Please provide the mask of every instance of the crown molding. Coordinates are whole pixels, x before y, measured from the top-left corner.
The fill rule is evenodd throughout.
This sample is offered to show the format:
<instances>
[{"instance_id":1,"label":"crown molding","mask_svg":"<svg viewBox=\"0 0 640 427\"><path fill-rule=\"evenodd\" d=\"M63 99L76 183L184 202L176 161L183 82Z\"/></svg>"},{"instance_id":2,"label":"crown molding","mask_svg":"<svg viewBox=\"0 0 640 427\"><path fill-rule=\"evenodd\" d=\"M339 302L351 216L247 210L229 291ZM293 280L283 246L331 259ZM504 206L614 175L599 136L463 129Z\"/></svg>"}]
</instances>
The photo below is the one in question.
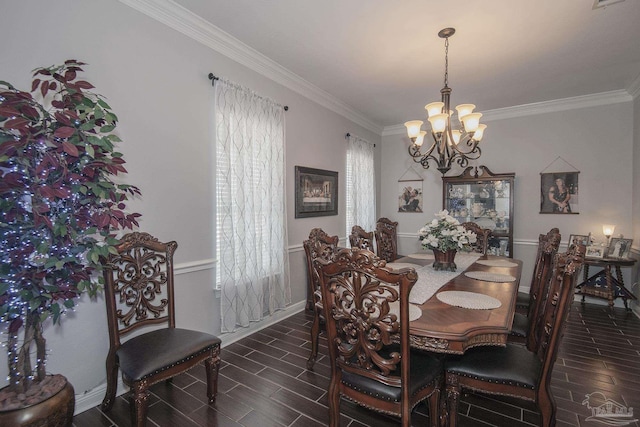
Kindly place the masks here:
<instances>
[{"instance_id":1,"label":"crown molding","mask_svg":"<svg viewBox=\"0 0 640 427\"><path fill-rule=\"evenodd\" d=\"M334 96L312 84L212 24L183 7L170 0L118 0L122 3L154 19L260 74L290 89L328 109L375 133L381 135L383 128Z\"/></svg>"},{"instance_id":2,"label":"crown molding","mask_svg":"<svg viewBox=\"0 0 640 427\"><path fill-rule=\"evenodd\" d=\"M640 73L632 82L627 88L627 92L630 94L633 99L636 99L640 94Z\"/></svg>"},{"instance_id":3,"label":"crown molding","mask_svg":"<svg viewBox=\"0 0 640 427\"><path fill-rule=\"evenodd\" d=\"M625 90L611 91L568 98L527 104L485 111L483 111L483 122L535 115L589 107L600 106L633 101L632 95ZM383 128L382 136L387 136L401 134L406 134L406 128L401 124L387 126ZM637 84L636 92L640 92L640 75L634 84Z\"/></svg>"}]
</instances>

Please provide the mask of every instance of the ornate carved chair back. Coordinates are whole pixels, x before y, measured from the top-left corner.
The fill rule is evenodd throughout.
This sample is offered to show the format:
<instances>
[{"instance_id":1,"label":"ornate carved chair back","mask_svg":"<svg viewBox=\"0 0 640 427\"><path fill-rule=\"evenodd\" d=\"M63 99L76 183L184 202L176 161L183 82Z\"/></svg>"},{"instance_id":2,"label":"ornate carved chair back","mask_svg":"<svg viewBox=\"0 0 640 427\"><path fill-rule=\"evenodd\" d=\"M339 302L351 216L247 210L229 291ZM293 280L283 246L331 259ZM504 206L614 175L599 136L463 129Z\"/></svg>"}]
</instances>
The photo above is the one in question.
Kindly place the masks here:
<instances>
[{"instance_id":1,"label":"ornate carved chair back","mask_svg":"<svg viewBox=\"0 0 640 427\"><path fill-rule=\"evenodd\" d=\"M338 426L340 397L344 396L367 408L400 416L403 426L409 426L411 411L415 404L434 394L434 399L430 402L430 416L432 413L432 425L438 425L438 403L432 404L438 400L442 367L438 359L428 356L432 365L422 364L423 376L432 380L423 386L410 385L411 364L419 366L423 360L415 353L410 354L409 327L409 293L418 278L414 269L391 270L381 266L386 263L368 250L354 248L339 250L333 261L315 259L321 284L331 367L331 379L329 392L330 426ZM388 395L396 395L398 400L390 399ZM415 394L415 389L422 390Z\"/></svg>"},{"instance_id":2,"label":"ornate carved chair back","mask_svg":"<svg viewBox=\"0 0 640 427\"><path fill-rule=\"evenodd\" d=\"M374 232L367 232L361 227L357 225L353 225L351 233L349 237L351 249L352 248L366 249L373 252L374 251L374 247L373 243L374 239Z\"/></svg>"},{"instance_id":3,"label":"ornate carved chair back","mask_svg":"<svg viewBox=\"0 0 640 427\"><path fill-rule=\"evenodd\" d=\"M546 234L540 234L536 261L529 292L530 298L527 318L529 323L529 329L527 333L527 348L531 351L535 351L538 345L537 338L535 332L542 317L541 315L548 295L551 276L553 269L553 263L559 247L561 239L561 235L558 228L553 228Z\"/></svg>"},{"instance_id":4,"label":"ornate carved chair back","mask_svg":"<svg viewBox=\"0 0 640 427\"><path fill-rule=\"evenodd\" d=\"M175 327L173 268L173 255L177 247L176 241L162 243L147 233L134 232L126 235L116 247L118 254L111 254L105 267L105 290L108 320L110 324L109 330L112 344L119 346L121 337L137 329L151 324L166 323L168 327Z\"/></svg>"},{"instance_id":5,"label":"ornate carved chair back","mask_svg":"<svg viewBox=\"0 0 640 427\"><path fill-rule=\"evenodd\" d=\"M551 379L551 372L556 359L557 353L573 298L578 278L583 264L586 247L580 244L572 247L565 253L555 255L546 302L542 311L541 321L537 323L536 329L534 333L537 337L538 345L535 351L543 364L543 369L540 389L544 386L549 386Z\"/></svg>"},{"instance_id":6,"label":"ornate carved chair back","mask_svg":"<svg viewBox=\"0 0 640 427\"><path fill-rule=\"evenodd\" d=\"M317 258L329 260L333 258L338 246L339 240L338 236L330 236L320 228L315 228L311 230L308 239L303 242L303 247L305 251L308 275L307 309L312 310L314 314L314 318L311 329L311 341L312 347L310 356L307 362L308 369L312 369L318 354L318 342L320 330L320 323L323 317L322 308L322 299L319 284L318 274L314 267L313 261Z\"/></svg>"},{"instance_id":7,"label":"ornate carved chair back","mask_svg":"<svg viewBox=\"0 0 640 427\"><path fill-rule=\"evenodd\" d=\"M461 224L465 229L471 231L475 233L477 237L476 243L472 247L472 251L486 255L487 253L489 240L492 235L491 229L485 229L481 227L475 222L466 222Z\"/></svg>"},{"instance_id":8,"label":"ornate carved chair back","mask_svg":"<svg viewBox=\"0 0 640 427\"><path fill-rule=\"evenodd\" d=\"M378 219L376 226L375 235L377 252L377 256L389 262L393 262L398 258L397 247L397 230L398 222L395 222L385 217Z\"/></svg>"}]
</instances>

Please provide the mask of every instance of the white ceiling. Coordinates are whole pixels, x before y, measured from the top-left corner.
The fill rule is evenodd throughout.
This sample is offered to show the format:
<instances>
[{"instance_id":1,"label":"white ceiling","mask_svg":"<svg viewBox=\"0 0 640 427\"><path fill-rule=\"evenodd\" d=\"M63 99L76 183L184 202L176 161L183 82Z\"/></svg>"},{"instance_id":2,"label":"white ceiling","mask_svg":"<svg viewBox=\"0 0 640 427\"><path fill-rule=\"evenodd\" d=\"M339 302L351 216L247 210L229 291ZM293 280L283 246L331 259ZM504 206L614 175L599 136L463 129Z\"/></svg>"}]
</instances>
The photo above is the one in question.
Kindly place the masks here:
<instances>
[{"instance_id":1,"label":"white ceiling","mask_svg":"<svg viewBox=\"0 0 640 427\"><path fill-rule=\"evenodd\" d=\"M444 27L456 27L456 34L450 39L449 58L449 85L453 90L451 104L473 103L482 111L617 90L627 90L640 84L640 0L628 0L593 10L593 0L298 0L173 0L179 4L309 82L339 99L379 126L392 126L411 119L423 119L425 103L439 100L444 76L444 41L436 35Z\"/></svg>"}]
</instances>

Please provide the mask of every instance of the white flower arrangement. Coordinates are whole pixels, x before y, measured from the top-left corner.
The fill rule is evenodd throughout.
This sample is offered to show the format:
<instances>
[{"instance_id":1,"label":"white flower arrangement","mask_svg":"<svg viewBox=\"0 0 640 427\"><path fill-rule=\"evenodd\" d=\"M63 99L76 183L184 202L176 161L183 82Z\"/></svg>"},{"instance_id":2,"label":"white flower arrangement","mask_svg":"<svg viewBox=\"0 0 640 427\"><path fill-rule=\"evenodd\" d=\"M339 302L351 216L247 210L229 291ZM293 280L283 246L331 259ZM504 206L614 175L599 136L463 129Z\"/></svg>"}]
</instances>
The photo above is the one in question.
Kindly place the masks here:
<instances>
[{"instance_id":1,"label":"white flower arrangement","mask_svg":"<svg viewBox=\"0 0 640 427\"><path fill-rule=\"evenodd\" d=\"M418 233L422 247L426 249L433 249L445 252L451 250L470 250L470 245L476 242L477 238L475 233L464 228L457 219L449 215L448 210L443 210L435 214L435 219L421 228Z\"/></svg>"}]
</instances>

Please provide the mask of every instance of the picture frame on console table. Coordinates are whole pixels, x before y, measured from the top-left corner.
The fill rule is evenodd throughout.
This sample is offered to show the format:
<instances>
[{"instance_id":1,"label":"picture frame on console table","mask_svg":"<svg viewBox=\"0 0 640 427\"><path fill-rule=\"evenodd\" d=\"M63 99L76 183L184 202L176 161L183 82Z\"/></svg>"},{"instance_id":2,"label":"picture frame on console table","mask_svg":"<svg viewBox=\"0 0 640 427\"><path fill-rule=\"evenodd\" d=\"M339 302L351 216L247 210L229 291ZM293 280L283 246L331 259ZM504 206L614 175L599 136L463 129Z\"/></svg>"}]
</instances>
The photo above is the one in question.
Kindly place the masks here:
<instances>
[{"instance_id":1,"label":"picture frame on console table","mask_svg":"<svg viewBox=\"0 0 640 427\"><path fill-rule=\"evenodd\" d=\"M577 239L579 243L585 246L589 246L591 241L591 237L589 233L589 235L585 235L571 234L569 238L568 246L571 246L574 242L575 239Z\"/></svg>"},{"instance_id":2,"label":"picture frame on console table","mask_svg":"<svg viewBox=\"0 0 640 427\"><path fill-rule=\"evenodd\" d=\"M338 215L338 172L311 168L299 166L295 166L295 218L299 218L325 216Z\"/></svg>"},{"instance_id":3,"label":"picture frame on console table","mask_svg":"<svg viewBox=\"0 0 640 427\"><path fill-rule=\"evenodd\" d=\"M633 239L617 238L611 238L608 250L607 257L611 258L624 259L628 259L629 257Z\"/></svg>"},{"instance_id":4,"label":"picture frame on console table","mask_svg":"<svg viewBox=\"0 0 640 427\"><path fill-rule=\"evenodd\" d=\"M586 250L585 257L588 258L594 258L599 259L603 258L606 250L606 247L597 245L586 246Z\"/></svg>"}]
</instances>

